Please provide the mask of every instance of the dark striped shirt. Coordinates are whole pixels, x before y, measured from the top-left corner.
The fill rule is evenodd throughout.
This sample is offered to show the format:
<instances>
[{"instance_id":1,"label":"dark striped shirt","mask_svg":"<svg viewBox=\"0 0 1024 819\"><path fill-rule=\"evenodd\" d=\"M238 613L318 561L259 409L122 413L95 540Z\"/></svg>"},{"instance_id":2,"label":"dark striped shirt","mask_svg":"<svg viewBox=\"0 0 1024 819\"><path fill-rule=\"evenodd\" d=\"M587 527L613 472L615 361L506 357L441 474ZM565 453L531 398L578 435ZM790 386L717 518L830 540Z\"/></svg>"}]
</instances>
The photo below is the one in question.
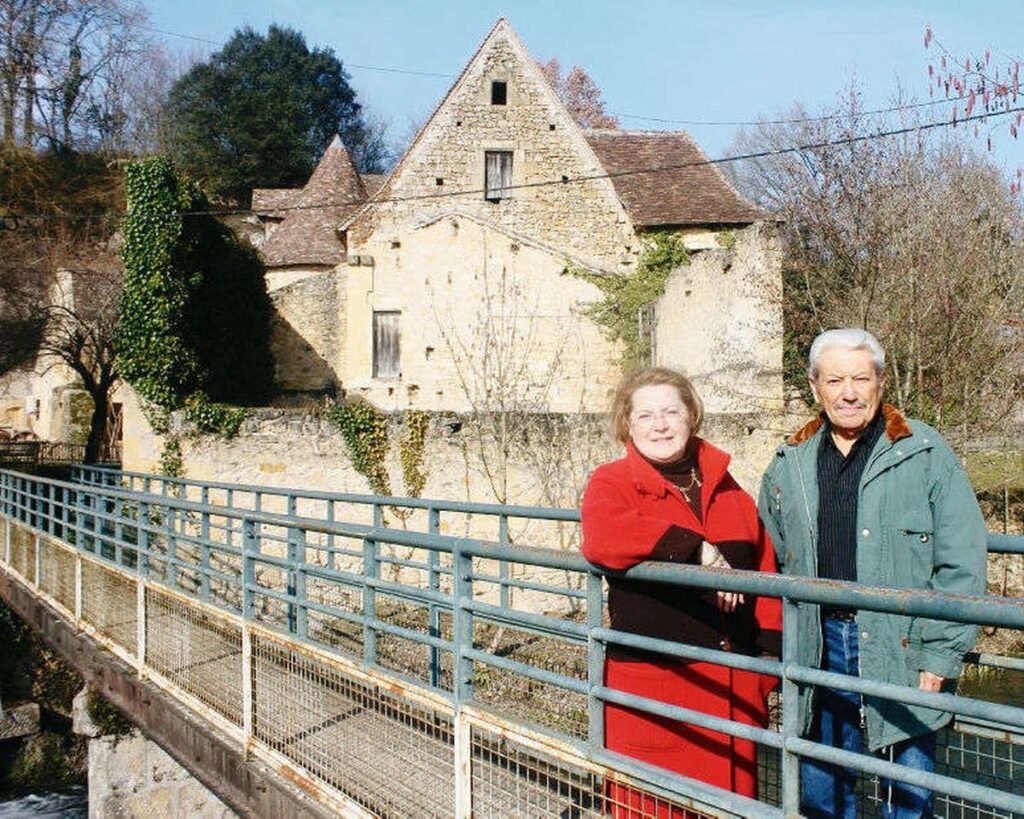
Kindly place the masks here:
<instances>
[{"instance_id":1,"label":"dark striped shirt","mask_svg":"<svg viewBox=\"0 0 1024 819\"><path fill-rule=\"evenodd\" d=\"M858 491L860 480L871 453L885 426L883 414L880 411L855 442L848 455L844 456L833 441L830 424L826 419L824 431L819 447L817 462L817 477L819 493L818 520L818 578L857 581L856 554L856 534Z\"/></svg>"}]
</instances>

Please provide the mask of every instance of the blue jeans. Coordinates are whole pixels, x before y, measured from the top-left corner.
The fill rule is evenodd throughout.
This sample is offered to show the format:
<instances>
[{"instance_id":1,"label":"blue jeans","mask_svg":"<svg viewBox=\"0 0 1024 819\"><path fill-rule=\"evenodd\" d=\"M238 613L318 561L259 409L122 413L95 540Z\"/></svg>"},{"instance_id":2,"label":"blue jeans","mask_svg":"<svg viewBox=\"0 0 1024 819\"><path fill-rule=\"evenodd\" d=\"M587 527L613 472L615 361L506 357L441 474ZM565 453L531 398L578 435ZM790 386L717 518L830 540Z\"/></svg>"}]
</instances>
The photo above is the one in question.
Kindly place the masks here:
<instances>
[{"instance_id":1,"label":"blue jeans","mask_svg":"<svg viewBox=\"0 0 1024 819\"><path fill-rule=\"evenodd\" d=\"M854 819L857 815L854 789L858 774L853 770L812 760L802 760L800 765L801 783L801 811L809 817ZM815 719L811 739L852 752L861 752L860 695L853 692L818 687ZM823 622L824 652L822 667L828 671L854 676L859 675L857 622L825 618ZM887 819L907 819L932 816L932 791L892 780L881 779L881 815ZM885 757L896 763L930 772L934 770L935 734L929 733L900 742L885 751Z\"/></svg>"}]
</instances>

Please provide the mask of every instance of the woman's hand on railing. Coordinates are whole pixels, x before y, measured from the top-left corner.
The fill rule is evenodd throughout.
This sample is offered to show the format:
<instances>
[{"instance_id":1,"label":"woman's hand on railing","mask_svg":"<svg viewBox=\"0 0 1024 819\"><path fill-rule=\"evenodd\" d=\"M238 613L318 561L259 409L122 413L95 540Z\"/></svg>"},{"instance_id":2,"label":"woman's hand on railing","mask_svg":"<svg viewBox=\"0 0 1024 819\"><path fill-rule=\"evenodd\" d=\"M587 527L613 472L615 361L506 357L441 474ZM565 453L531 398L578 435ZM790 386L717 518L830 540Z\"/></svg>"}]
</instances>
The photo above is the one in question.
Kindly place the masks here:
<instances>
[{"instance_id":1,"label":"woman's hand on railing","mask_svg":"<svg viewBox=\"0 0 1024 819\"><path fill-rule=\"evenodd\" d=\"M720 550L713 544L706 541L701 544L700 555L701 565L707 568L731 568ZM732 612L746 601L742 593L734 592L716 591L716 605L721 611Z\"/></svg>"}]
</instances>

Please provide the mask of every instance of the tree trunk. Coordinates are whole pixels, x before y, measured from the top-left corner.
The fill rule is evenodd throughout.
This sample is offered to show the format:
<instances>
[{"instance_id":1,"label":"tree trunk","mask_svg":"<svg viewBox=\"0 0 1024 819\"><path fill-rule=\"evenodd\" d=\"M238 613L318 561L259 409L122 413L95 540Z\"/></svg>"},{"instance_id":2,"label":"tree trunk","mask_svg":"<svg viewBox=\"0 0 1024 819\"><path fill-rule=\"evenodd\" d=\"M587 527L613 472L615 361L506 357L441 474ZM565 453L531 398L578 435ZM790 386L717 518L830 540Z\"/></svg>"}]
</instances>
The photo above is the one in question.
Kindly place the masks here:
<instances>
[{"instance_id":1,"label":"tree trunk","mask_svg":"<svg viewBox=\"0 0 1024 819\"><path fill-rule=\"evenodd\" d=\"M31 150L34 142L34 110L36 99L36 56L38 48L35 40L36 32L36 10L33 5L27 22L24 40L31 49L31 54L26 57L26 65L24 71L25 81L23 109L23 144Z\"/></svg>"},{"instance_id":2,"label":"tree trunk","mask_svg":"<svg viewBox=\"0 0 1024 819\"><path fill-rule=\"evenodd\" d=\"M94 464L98 462L101 454L102 445L105 437L107 420L109 408L109 398L107 389L103 388L91 393L94 406L93 413L91 418L89 435L86 444L83 462L87 464Z\"/></svg>"}]
</instances>

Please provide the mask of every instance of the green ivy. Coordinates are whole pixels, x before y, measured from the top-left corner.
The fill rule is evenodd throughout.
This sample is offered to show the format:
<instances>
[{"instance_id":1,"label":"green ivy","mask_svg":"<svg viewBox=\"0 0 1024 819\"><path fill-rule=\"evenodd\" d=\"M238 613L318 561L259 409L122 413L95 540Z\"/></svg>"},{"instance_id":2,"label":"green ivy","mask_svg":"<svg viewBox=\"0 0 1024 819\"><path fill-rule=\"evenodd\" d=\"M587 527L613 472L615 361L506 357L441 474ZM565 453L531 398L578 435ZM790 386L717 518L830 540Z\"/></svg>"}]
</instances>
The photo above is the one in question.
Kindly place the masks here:
<instances>
[{"instance_id":1,"label":"green ivy","mask_svg":"<svg viewBox=\"0 0 1024 819\"><path fill-rule=\"evenodd\" d=\"M327 417L340 431L346 443L354 468L367 479L372 492L379 495L391 495L390 481L386 469L385 462L389 448L389 443L385 415L368 403L362 401L335 405L329 409Z\"/></svg>"},{"instance_id":2,"label":"green ivy","mask_svg":"<svg viewBox=\"0 0 1024 819\"><path fill-rule=\"evenodd\" d=\"M223 404L212 402L204 392L200 391L193 394L186 399L184 404L185 418L194 425L199 432L216 433L228 438L234 437L248 414L246 409L241 407L234 407Z\"/></svg>"},{"instance_id":3,"label":"green ivy","mask_svg":"<svg viewBox=\"0 0 1024 819\"><path fill-rule=\"evenodd\" d=\"M225 401L250 405L263 403L270 397L272 365L269 349L271 307L265 288L263 265L255 251L209 213L209 202L197 185L181 176L168 159L157 157L129 163L125 170L127 213L122 223L125 282L115 340L119 373L139 393L157 432L166 433L168 413L181 408L199 431L234 436L245 416L245 410L219 403ZM164 474L182 475L181 441L174 436L167 436L161 458Z\"/></svg>"},{"instance_id":4,"label":"green ivy","mask_svg":"<svg viewBox=\"0 0 1024 819\"><path fill-rule=\"evenodd\" d=\"M427 476L423 466L426 437L429 423L429 415L423 410L410 410L405 413L405 433L399 443L399 452L402 468L403 483L406 494L411 497L419 497L426 483Z\"/></svg>"},{"instance_id":5,"label":"green ivy","mask_svg":"<svg viewBox=\"0 0 1024 819\"><path fill-rule=\"evenodd\" d=\"M158 467L160 474L170 477L184 477L184 467L180 437L173 433L167 433L164 438L164 442Z\"/></svg>"},{"instance_id":6,"label":"green ivy","mask_svg":"<svg viewBox=\"0 0 1024 819\"><path fill-rule=\"evenodd\" d=\"M627 274L611 276L598 274L577 268L571 268L570 272L596 286L604 294L601 299L586 306L585 313L603 329L608 338L623 344L619 363L624 371L629 371L650 361L651 347L649 335L640 331L638 316L640 310L653 303L664 294L667 281L672 271L688 262L689 255L681 237L673 233L659 232L644 237L644 249L639 258L635 270Z\"/></svg>"}]
</instances>

